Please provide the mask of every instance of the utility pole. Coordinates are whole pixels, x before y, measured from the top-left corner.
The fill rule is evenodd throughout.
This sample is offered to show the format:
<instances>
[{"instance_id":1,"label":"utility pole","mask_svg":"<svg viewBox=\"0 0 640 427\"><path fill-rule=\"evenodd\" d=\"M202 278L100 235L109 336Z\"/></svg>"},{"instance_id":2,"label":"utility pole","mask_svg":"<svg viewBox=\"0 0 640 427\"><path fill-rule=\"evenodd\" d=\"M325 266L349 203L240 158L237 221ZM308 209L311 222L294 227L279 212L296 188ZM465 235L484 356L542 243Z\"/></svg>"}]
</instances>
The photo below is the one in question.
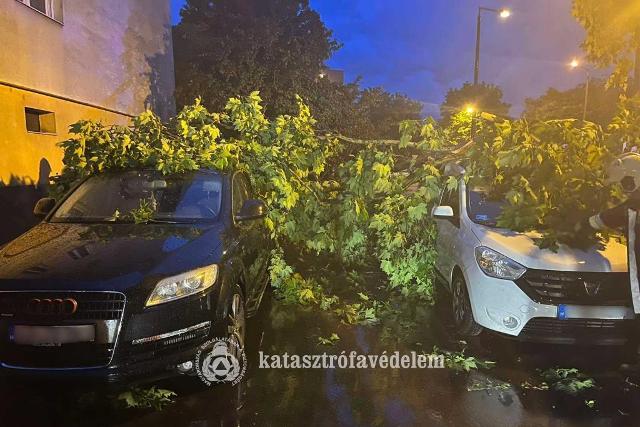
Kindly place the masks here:
<instances>
[{"instance_id":1,"label":"utility pole","mask_svg":"<svg viewBox=\"0 0 640 427\"><path fill-rule=\"evenodd\" d=\"M588 64L583 64L578 58L574 58L569 64L569 69L573 70L581 68L584 69L586 77L584 98L582 120L583 124L586 121L587 115L591 77L591 69Z\"/></svg>"},{"instance_id":2,"label":"utility pole","mask_svg":"<svg viewBox=\"0 0 640 427\"><path fill-rule=\"evenodd\" d=\"M480 56L480 51L481 29L481 15L482 7L480 7L477 14L476 43L475 52L474 75L474 86L477 86L479 83L479 78Z\"/></svg>"},{"instance_id":3,"label":"utility pole","mask_svg":"<svg viewBox=\"0 0 640 427\"><path fill-rule=\"evenodd\" d=\"M589 92L589 88L591 77L589 69L588 71L587 69L586 74L585 93L584 97L583 114L582 118L583 124L586 120L588 103Z\"/></svg>"},{"instance_id":4,"label":"utility pole","mask_svg":"<svg viewBox=\"0 0 640 427\"><path fill-rule=\"evenodd\" d=\"M489 12L497 14L503 20L508 18L511 16L511 12L507 9L496 9L484 7L479 7L477 15L476 38L475 58L474 69L474 85L479 85L480 58L481 34L482 12Z\"/></svg>"},{"instance_id":5,"label":"utility pole","mask_svg":"<svg viewBox=\"0 0 640 427\"><path fill-rule=\"evenodd\" d=\"M482 12L487 12L496 13L503 20L508 18L511 16L511 12L507 9L496 9L483 7L479 7L477 15L476 32L475 60L474 63L474 78L473 83L475 88L478 86L479 82L480 60L481 34ZM472 141L474 138L476 127L475 118L475 107L472 112L470 134Z\"/></svg>"}]
</instances>

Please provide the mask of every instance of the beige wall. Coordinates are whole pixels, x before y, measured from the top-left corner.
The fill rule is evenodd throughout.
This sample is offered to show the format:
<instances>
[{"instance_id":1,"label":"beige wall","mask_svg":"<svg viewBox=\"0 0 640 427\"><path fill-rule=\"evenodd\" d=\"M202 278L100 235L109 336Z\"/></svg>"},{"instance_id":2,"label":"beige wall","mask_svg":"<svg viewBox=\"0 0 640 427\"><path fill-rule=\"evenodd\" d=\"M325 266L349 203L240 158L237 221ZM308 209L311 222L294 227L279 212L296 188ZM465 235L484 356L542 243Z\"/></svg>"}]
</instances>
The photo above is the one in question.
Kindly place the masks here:
<instances>
[{"instance_id":1,"label":"beige wall","mask_svg":"<svg viewBox=\"0 0 640 427\"><path fill-rule=\"evenodd\" d=\"M68 125L83 119L92 119L112 124L128 124L128 117L30 92L0 85L0 154L0 184L11 185L28 185L39 182L42 173L46 173L48 168L53 175L61 171L63 151L55 144L68 138ZM24 106L32 108L54 112L56 117L56 134L48 134L30 133L26 131Z\"/></svg>"},{"instance_id":2,"label":"beige wall","mask_svg":"<svg viewBox=\"0 0 640 427\"><path fill-rule=\"evenodd\" d=\"M148 102L162 104L157 106L159 110L171 110L174 83L169 0L63 0L64 24L60 24L15 0L1 0L0 8L0 80L54 93L131 114L139 114Z\"/></svg>"},{"instance_id":3,"label":"beige wall","mask_svg":"<svg viewBox=\"0 0 640 427\"><path fill-rule=\"evenodd\" d=\"M169 0L63 0L64 14L63 25L14 0L0 0L0 106L0 184L37 182L42 170L42 158L50 164L52 175L60 171L62 154L56 143L67 138L67 126L81 119L98 119L106 123L125 123L129 120L126 114L135 115L149 107L165 118L173 114L175 107L173 98L174 80ZM57 133L52 135L30 133L26 131L24 107L28 107L55 112ZM10 87L6 83L44 92L77 101L73 102ZM82 105L86 103L124 113L121 115Z\"/></svg>"}]
</instances>

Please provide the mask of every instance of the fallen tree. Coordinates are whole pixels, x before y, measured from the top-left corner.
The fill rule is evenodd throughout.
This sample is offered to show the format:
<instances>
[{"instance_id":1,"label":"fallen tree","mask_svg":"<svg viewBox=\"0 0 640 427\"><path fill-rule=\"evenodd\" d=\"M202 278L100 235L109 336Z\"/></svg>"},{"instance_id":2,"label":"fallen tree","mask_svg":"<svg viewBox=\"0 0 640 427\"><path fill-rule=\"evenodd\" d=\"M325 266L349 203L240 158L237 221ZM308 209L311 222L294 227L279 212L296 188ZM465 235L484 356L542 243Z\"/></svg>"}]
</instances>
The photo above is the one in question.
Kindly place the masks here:
<instances>
[{"instance_id":1,"label":"fallen tree","mask_svg":"<svg viewBox=\"0 0 640 427\"><path fill-rule=\"evenodd\" d=\"M530 123L523 120L507 121L488 115L472 117L464 113L454 116L450 128L442 129L431 119L401 123L399 141L360 141L333 134L317 134L309 108L298 98L298 115L281 116L271 121L265 118L257 91L245 98L231 98L222 113L210 113L197 101L166 124L149 111L135 118L130 126L107 126L86 120L71 126L72 138L61 143L64 153L64 168L56 190L60 195L77 179L115 169L152 168L168 175L201 168L235 169L249 172L255 189L271 208L265 221L277 245L271 270L273 283L286 298L306 304L317 304L325 308L335 307L339 299L326 293L319 279L297 275L286 259L286 248L295 247L297 252L325 256L345 270L375 265L387 275L389 288L430 301L433 293L436 230L429 214L444 185L456 185L455 177L442 177L440 165L454 160L468 168L467 178L486 184L496 196L506 197L508 204L498 224L519 231L538 230L543 234L539 244L552 247L559 243L589 245L603 240L596 233L576 235L573 229L577 218L597 211L616 199L619 190L603 185L604 167L621 148L621 142L637 143L639 132L629 122L637 117L637 108L624 108L608 134L594 124L570 120ZM379 306L377 301L363 297L356 307L343 305L341 314L356 320L367 319L368 311ZM477 134L470 143L471 120L476 119Z\"/></svg>"}]
</instances>

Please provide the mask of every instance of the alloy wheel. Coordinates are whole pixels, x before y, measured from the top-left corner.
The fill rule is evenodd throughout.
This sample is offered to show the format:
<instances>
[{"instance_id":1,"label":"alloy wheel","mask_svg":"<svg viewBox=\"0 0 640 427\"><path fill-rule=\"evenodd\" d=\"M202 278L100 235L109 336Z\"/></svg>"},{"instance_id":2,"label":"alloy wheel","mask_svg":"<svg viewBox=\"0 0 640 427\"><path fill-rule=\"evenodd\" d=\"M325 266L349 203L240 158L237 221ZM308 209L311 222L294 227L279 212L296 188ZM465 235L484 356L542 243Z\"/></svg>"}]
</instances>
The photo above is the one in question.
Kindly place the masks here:
<instances>
[{"instance_id":1,"label":"alloy wheel","mask_svg":"<svg viewBox=\"0 0 640 427\"><path fill-rule=\"evenodd\" d=\"M461 280L457 279L454 283L452 299L454 320L456 325L460 325L464 320L466 313L466 300L464 290L462 287L464 284Z\"/></svg>"},{"instance_id":2,"label":"alloy wheel","mask_svg":"<svg viewBox=\"0 0 640 427\"><path fill-rule=\"evenodd\" d=\"M232 299L228 317L229 324L228 327L228 337L235 345L230 345L229 352L237 358L241 357L240 352L244 350L245 343L246 323L244 304L240 294L234 294Z\"/></svg>"}]
</instances>

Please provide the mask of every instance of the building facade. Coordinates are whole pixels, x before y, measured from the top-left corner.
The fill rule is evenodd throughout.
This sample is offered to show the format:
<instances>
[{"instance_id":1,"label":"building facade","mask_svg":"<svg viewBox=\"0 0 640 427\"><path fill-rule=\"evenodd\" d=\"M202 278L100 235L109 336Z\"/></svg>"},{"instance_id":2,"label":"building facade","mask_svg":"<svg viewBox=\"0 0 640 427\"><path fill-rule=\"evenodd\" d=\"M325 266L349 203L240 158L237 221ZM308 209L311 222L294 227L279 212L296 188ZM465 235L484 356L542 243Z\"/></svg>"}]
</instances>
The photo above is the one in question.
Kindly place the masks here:
<instances>
[{"instance_id":1,"label":"building facade","mask_svg":"<svg viewBox=\"0 0 640 427\"><path fill-rule=\"evenodd\" d=\"M149 107L165 119L174 113L174 75L169 0L2 0L0 9L0 87L0 244L21 232L35 220L29 215L34 199L44 191L49 177L61 171L63 155L57 143L68 138L68 126L81 119L96 119L108 124L123 124Z\"/></svg>"},{"instance_id":2,"label":"building facade","mask_svg":"<svg viewBox=\"0 0 640 427\"><path fill-rule=\"evenodd\" d=\"M333 69L323 67L320 73L320 78L327 78L330 82L338 84L344 84L344 80L345 78L343 70Z\"/></svg>"}]
</instances>

